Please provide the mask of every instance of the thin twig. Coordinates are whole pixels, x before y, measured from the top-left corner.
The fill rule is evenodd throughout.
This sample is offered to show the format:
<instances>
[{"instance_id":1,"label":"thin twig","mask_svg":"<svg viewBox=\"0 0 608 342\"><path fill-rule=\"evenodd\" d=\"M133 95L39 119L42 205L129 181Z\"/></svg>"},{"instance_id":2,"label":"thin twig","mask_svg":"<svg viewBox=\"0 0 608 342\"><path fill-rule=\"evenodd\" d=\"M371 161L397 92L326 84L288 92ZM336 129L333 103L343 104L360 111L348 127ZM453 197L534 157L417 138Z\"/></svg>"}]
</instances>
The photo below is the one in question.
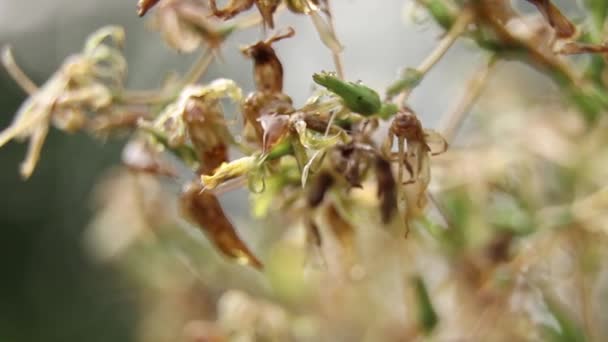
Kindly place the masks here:
<instances>
[{"instance_id":1,"label":"thin twig","mask_svg":"<svg viewBox=\"0 0 608 342\"><path fill-rule=\"evenodd\" d=\"M211 49L206 49L201 55L195 62L191 68L184 76L183 80L181 81L184 86L195 83L201 78L208 69L208 68L214 59L214 55Z\"/></svg>"},{"instance_id":2,"label":"thin twig","mask_svg":"<svg viewBox=\"0 0 608 342\"><path fill-rule=\"evenodd\" d=\"M423 61L416 69L421 75L421 77L428 73L438 62L446 54L449 49L462 34L466 32L467 26L474 20L474 13L472 9L467 7L461 11L456 20L450 29L442 39L434 50ZM402 106L409 95L411 90L405 90L399 94L399 95L396 99L396 104Z\"/></svg>"},{"instance_id":3,"label":"thin twig","mask_svg":"<svg viewBox=\"0 0 608 342\"><path fill-rule=\"evenodd\" d=\"M452 143L455 136L464 121L472 106L481 94L491 70L495 65L498 59L497 59L496 55L491 55L488 61L478 68L471 79L466 84L464 88L466 91L463 97L459 100L454 109L445 114L440 121L439 127L439 131L448 143Z\"/></svg>"},{"instance_id":4,"label":"thin twig","mask_svg":"<svg viewBox=\"0 0 608 342\"><path fill-rule=\"evenodd\" d=\"M341 79L344 79L345 75L344 74L341 52L332 50L332 56L336 71L337 76ZM328 24L330 29L333 36L337 38L337 34L336 34L333 16L329 0L326 0L326 13L328 17Z\"/></svg>"}]
</instances>

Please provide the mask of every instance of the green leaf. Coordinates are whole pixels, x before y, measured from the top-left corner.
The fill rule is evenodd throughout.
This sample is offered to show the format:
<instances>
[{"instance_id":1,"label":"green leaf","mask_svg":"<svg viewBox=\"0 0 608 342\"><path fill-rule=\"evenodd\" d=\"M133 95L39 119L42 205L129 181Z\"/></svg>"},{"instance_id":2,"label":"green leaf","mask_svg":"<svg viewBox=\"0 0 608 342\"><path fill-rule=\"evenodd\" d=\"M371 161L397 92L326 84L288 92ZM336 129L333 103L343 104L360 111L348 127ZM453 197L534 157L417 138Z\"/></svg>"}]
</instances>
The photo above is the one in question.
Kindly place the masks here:
<instances>
[{"instance_id":1,"label":"green leaf","mask_svg":"<svg viewBox=\"0 0 608 342\"><path fill-rule=\"evenodd\" d=\"M547 300L546 302L549 310L558 323L559 329L545 324L544 329L546 341L555 342L585 342L587 339L581 327L572 319L564 311L556 301L552 300Z\"/></svg>"},{"instance_id":2,"label":"green leaf","mask_svg":"<svg viewBox=\"0 0 608 342\"><path fill-rule=\"evenodd\" d=\"M433 306L423 279L419 276L414 278L414 284L416 295L418 322L420 327L423 331L427 335L431 333L439 322L439 318Z\"/></svg>"}]
</instances>

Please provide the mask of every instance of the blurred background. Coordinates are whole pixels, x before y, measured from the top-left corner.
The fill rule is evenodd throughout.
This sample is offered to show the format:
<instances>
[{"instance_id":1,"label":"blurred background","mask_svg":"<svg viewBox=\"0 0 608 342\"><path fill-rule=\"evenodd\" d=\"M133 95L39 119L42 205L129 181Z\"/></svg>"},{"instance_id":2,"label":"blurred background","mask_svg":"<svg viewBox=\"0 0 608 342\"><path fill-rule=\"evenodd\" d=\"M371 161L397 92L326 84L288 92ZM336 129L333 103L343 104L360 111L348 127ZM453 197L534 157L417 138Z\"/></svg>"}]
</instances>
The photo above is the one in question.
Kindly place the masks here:
<instances>
[{"instance_id":1,"label":"blurred background","mask_svg":"<svg viewBox=\"0 0 608 342\"><path fill-rule=\"evenodd\" d=\"M0 151L0 341L133 341L138 317L139 292L129 280L107 264L97 263L89 257L83 243L83 234L93 214L92 190L101 177L120 161L120 153L124 140L97 141L83 134L71 136L51 129L39 164L32 178L24 182L19 177L18 166L25 154L26 144L11 142ZM86 37L99 27L110 24L124 26L127 34L125 53L129 63L129 86L133 88L156 88L170 70L186 71L195 56L177 54L166 47L157 33L147 28L147 20L136 17L136 0L53 0L0 0L0 45L11 44L18 64L39 84L43 83L69 54L80 51ZM432 21L414 26L408 12L409 2L402 0L367 1L363 0L333 0L333 6L338 35L344 45L345 72L349 80L361 80L376 89L383 90L404 66L417 66L433 48L441 32ZM308 18L282 12L277 27L293 26L296 30L296 38L277 43L276 48L285 68L285 89L299 106L310 93L312 72L332 69L331 56L321 43ZM411 104L420 115L425 126L434 126L441 115L462 92L461 86L479 60L478 50L461 43L448 52L449 68L441 62L412 95ZM222 50L225 60L223 64L214 64L203 80L210 80L220 76L233 79L247 91L253 89L251 64L238 51L238 47L261 38L262 34L257 28L232 36ZM0 127L7 127L25 96L3 69L0 73ZM225 198L227 209L237 222L246 222L247 202L245 197L232 194ZM519 74L530 74L529 68L519 67Z\"/></svg>"}]
</instances>

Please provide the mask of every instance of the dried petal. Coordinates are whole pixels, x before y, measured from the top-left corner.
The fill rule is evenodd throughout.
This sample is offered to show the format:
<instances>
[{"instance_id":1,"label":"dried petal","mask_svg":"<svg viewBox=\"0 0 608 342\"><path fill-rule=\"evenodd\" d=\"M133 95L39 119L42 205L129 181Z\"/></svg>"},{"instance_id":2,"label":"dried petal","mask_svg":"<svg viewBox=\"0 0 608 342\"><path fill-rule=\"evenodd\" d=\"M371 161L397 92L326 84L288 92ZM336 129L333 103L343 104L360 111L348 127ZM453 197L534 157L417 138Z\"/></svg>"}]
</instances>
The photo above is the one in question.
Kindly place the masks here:
<instances>
[{"instance_id":1,"label":"dried petal","mask_svg":"<svg viewBox=\"0 0 608 342\"><path fill-rule=\"evenodd\" d=\"M310 208L315 208L319 206L322 202L324 198L326 193L334 183L334 177L330 173L326 171L321 171L315 178L307 193L307 203Z\"/></svg>"},{"instance_id":2,"label":"dried petal","mask_svg":"<svg viewBox=\"0 0 608 342\"><path fill-rule=\"evenodd\" d=\"M543 15L550 25L554 29L556 33L559 38L569 38L573 36L576 32L576 28L572 22L568 18L564 16L558 8L549 0L526 0L535 6L538 10Z\"/></svg>"},{"instance_id":3,"label":"dried petal","mask_svg":"<svg viewBox=\"0 0 608 342\"><path fill-rule=\"evenodd\" d=\"M308 13L318 33L320 38L324 45L328 48L334 53L338 54L344 49L328 22L322 18L318 10L313 10Z\"/></svg>"},{"instance_id":4,"label":"dried petal","mask_svg":"<svg viewBox=\"0 0 608 342\"><path fill-rule=\"evenodd\" d=\"M214 189L223 183L229 180L248 175L253 170L257 164L257 157L253 156L248 156L237 159L230 162L221 164L214 172L212 175L201 175L201 181L205 188L206 189Z\"/></svg>"},{"instance_id":5,"label":"dried petal","mask_svg":"<svg viewBox=\"0 0 608 342\"><path fill-rule=\"evenodd\" d=\"M312 11L318 10L318 0L285 0L286 4L290 11L301 14L308 14Z\"/></svg>"},{"instance_id":6,"label":"dried petal","mask_svg":"<svg viewBox=\"0 0 608 342\"><path fill-rule=\"evenodd\" d=\"M583 54L587 53L596 54L596 53L603 54L608 53L608 45L604 44L590 44L573 42L569 42L560 47L557 53L568 55L579 54Z\"/></svg>"},{"instance_id":7,"label":"dried petal","mask_svg":"<svg viewBox=\"0 0 608 342\"><path fill-rule=\"evenodd\" d=\"M232 0L222 9L217 8L216 0L210 0L209 2L214 15L219 18L224 19L229 19L237 15L242 12L247 10L253 6L255 0Z\"/></svg>"},{"instance_id":8,"label":"dried petal","mask_svg":"<svg viewBox=\"0 0 608 342\"><path fill-rule=\"evenodd\" d=\"M326 218L330 229L338 240L346 255L345 259L350 262L353 256L354 252L355 233L354 228L351 223L346 220L338 210L334 204L327 206L326 214Z\"/></svg>"},{"instance_id":9,"label":"dried petal","mask_svg":"<svg viewBox=\"0 0 608 342\"><path fill-rule=\"evenodd\" d=\"M248 95L242 105L241 111L243 116L244 128L244 135L249 141L255 142L262 146L264 138L265 130L262 126L263 117L276 114L287 114L294 111L291 98L283 93L277 92L255 92Z\"/></svg>"},{"instance_id":10,"label":"dried petal","mask_svg":"<svg viewBox=\"0 0 608 342\"><path fill-rule=\"evenodd\" d=\"M149 173L155 175L159 175L172 177L176 177L176 171L172 168L161 161L157 151L153 150L146 142L139 140L133 140L126 145L122 153L122 162L130 169L139 172Z\"/></svg>"},{"instance_id":11,"label":"dried petal","mask_svg":"<svg viewBox=\"0 0 608 342\"><path fill-rule=\"evenodd\" d=\"M439 133L433 130L429 129L424 129L424 141L428 147L431 154L436 155L443 153L448 150L448 144L444 137Z\"/></svg>"},{"instance_id":12,"label":"dried petal","mask_svg":"<svg viewBox=\"0 0 608 342\"><path fill-rule=\"evenodd\" d=\"M274 29L274 22L273 18L274 14L282 0L256 0L255 2L258 9L260 13L264 20L265 25L267 25L270 29Z\"/></svg>"},{"instance_id":13,"label":"dried petal","mask_svg":"<svg viewBox=\"0 0 608 342\"><path fill-rule=\"evenodd\" d=\"M274 146L278 143L282 141L288 136L289 132L289 123L290 123L288 115L265 115L258 119L264 133L263 138L263 145L262 154L271 151Z\"/></svg>"},{"instance_id":14,"label":"dried petal","mask_svg":"<svg viewBox=\"0 0 608 342\"><path fill-rule=\"evenodd\" d=\"M181 211L185 217L200 228L223 254L239 263L249 265L262 270L263 265L239 237L235 229L226 216L216 196L206 191L202 191L200 185L190 184L182 194L180 200Z\"/></svg>"},{"instance_id":15,"label":"dried petal","mask_svg":"<svg viewBox=\"0 0 608 342\"><path fill-rule=\"evenodd\" d=\"M340 142L343 134L339 133L333 136L328 137L324 135L307 129L306 121L300 120L296 120L292 124L292 126L296 131L298 133L300 142L303 146L309 149L316 150L320 150L328 148L333 146Z\"/></svg>"},{"instance_id":16,"label":"dried petal","mask_svg":"<svg viewBox=\"0 0 608 342\"><path fill-rule=\"evenodd\" d=\"M47 121L41 122L39 126L31 133L26 159L22 163L20 169L21 176L25 179L29 178L33 172L36 165L40 157L40 154L46 137L48 133L49 127L47 117Z\"/></svg>"},{"instance_id":17,"label":"dried petal","mask_svg":"<svg viewBox=\"0 0 608 342\"><path fill-rule=\"evenodd\" d=\"M137 5L138 15L141 17L145 15L151 8L157 4L160 0L139 0Z\"/></svg>"},{"instance_id":18,"label":"dried petal","mask_svg":"<svg viewBox=\"0 0 608 342\"><path fill-rule=\"evenodd\" d=\"M397 186L393 174L390 163L386 160L380 157L377 157L375 163L375 170L377 182L377 195L380 201L380 210L382 222L386 224L391 220L397 208Z\"/></svg>"}]
</instances>

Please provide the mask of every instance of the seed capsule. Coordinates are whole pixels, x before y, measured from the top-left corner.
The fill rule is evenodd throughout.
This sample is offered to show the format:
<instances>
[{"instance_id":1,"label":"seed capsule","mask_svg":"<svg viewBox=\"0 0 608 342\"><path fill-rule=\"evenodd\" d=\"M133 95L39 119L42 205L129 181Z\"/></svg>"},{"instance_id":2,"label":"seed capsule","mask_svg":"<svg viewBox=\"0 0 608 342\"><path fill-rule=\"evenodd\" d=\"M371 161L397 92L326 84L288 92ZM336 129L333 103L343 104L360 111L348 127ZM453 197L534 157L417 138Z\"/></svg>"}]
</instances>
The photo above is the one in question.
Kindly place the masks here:
<instances>
[{"instance_id":1,"label":"seed capsule","mask_svg":"<svg viewBox=\"0 0 608 342\"><path fill-rule=\"evenodd\" d=\"M275 35L264 41L260 41L242 49L244 55L254 60L254 78L257 91L278 92L282 92L283 86L283 68L280 61L271 45L275 42L287 38L292 37L295 33L294 29L290 27L286 33Z\"/></svg>"}]
</instances>

